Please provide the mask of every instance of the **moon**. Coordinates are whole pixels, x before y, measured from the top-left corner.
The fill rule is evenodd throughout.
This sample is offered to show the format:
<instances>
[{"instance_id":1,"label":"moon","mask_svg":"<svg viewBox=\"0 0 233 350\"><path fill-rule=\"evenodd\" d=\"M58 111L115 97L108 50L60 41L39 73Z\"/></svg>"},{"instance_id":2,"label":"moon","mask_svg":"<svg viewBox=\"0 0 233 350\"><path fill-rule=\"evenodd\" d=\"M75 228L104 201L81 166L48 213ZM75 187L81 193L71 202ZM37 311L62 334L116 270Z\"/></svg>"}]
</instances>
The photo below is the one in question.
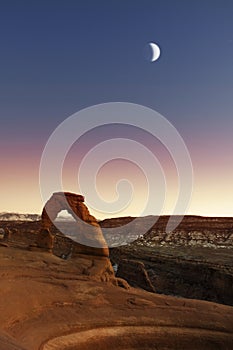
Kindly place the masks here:
<instances>
[{"instance_id":1,"label":"moon","mask_svg":"<svg viewBox=\"0 0 233 350\"><path fill-rule=\"evenodd\" d=\"M160 50L159 46L155 43L151 42L149 44L152 51L152 56L150 60L152 62L153 62L159 59L160 55Z\"/></svg>"}]
</instances>

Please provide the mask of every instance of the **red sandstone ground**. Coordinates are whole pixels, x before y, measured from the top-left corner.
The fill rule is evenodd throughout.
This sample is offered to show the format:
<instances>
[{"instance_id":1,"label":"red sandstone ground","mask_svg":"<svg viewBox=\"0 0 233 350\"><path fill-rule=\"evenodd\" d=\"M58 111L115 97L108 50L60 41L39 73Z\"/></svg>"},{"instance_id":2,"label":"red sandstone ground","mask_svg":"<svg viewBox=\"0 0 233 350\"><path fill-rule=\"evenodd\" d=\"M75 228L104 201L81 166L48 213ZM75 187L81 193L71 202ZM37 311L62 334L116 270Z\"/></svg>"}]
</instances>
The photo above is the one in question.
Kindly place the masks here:
<instances>
[{"instance_id":1,"label":"red sandstone ground","mask_svg":"<svg viewBox=\"0 0 233 350\"><path fill-rule=\"evenodd\" d=\"M22 245L15 243L0 247L1 269L0 333L0 350L70 350L79 349L83 350L110 349L157 349L162 350L203 349L218 349L231 350L233 346L233 307L201 301L159 295L134 288L127 289L117 286L108 259L79 254L68 260L63 260L56 256L45 252L28 250L26 244Z\"/></svg>"}]
</instances>

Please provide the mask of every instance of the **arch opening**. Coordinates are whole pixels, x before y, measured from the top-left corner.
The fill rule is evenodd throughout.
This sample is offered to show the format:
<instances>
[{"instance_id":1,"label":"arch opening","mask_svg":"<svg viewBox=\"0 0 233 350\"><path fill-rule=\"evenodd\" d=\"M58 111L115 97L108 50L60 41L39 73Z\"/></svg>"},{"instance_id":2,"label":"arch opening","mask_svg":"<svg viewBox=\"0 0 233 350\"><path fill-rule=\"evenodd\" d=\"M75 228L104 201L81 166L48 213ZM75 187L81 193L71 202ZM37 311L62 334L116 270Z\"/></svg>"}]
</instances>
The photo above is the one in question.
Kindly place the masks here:
<instances>
[{"instance_id":1,"label":"arch opening","mask_svg":"<svg viewBox=\"0 0 233 350\"><path fill-rule=\"evenodd\" d=\"M62 232L62 228L57 218L59 218L59 214L65 210L76 220L73 223L73 231L77 241L83 246L83 250L79 253L105 256L109 257L109 250L101 229L95 217L90 214L88 209L84 203L84 197L75 193L65 192L55 192L44 206L41 217L41 228L38 240L38 247L42 248L51 252L54 245L54 237L50 231L53 224Z\"/></svg>"},{"instance_id":2,"label":"arch opening","mask_svg":"<svg viewBox=\"0 0 233 350\"><path fill-rule=\"evenodd\" d=\"M75 218L74 217L67 209L64 209L62 210L58 213L56 218L54 222L76 222Z\"/></svg>"}]
</instances>

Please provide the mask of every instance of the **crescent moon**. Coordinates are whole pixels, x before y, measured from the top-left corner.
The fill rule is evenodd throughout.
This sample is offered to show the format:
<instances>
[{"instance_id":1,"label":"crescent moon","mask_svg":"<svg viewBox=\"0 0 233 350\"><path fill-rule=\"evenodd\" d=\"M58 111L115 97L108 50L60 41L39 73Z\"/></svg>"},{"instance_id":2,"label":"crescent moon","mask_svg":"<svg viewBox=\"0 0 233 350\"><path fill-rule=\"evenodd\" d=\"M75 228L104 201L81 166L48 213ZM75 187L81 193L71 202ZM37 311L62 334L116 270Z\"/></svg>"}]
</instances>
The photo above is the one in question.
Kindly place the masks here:
<instances>
[{"instance_id":1,"label":"crescent moon","mask_svg":"<svg viewBox=\"0 0 233 350\"><path fill-rule=\"evenodd\" d=\"M157 60L158 60L158 59L160 56L160 49L158 45L154 43L150 42L152 43L149 43L150 46L152 51L152 55L151 62L153 62Z\"/></svg>"}]
</instances>

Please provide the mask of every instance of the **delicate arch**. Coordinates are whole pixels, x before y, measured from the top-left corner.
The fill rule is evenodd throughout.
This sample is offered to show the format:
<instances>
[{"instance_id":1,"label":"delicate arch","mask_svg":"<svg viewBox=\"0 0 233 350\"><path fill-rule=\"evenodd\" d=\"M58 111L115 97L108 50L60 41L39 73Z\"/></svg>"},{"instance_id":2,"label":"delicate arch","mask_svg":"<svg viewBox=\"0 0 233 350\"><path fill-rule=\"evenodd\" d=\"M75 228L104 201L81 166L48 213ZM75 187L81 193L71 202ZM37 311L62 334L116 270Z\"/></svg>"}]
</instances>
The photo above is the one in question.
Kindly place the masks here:
<instances>
[{"instance_id":1,"label":"delicate arch","mask_svg":"<svg viewBox=\"0 0 233 350\"><path fill-rule=\"evenodd\" d=\"M84 203L84 198L82 195L78 195L74 193L66 192L55 192L52 196L47 202L44 207L42 212L41 219L41 223L42 225L39 237L38 244L39 247L52 251L54 241L54 237L50 232L51 227L60 211L67 210L74 218L77 221L77 217L83 220L76 223L81 227L83 222L90 224L90 229L85 225L81 228L80 232L84 237L83 241L85 242L83 246L83 251L80 253L105 256L109 256L109 250L107 246L106 242L103 236L102 231L95 217L90 214L88 209Z\"/></svg>"}]
</instances>

